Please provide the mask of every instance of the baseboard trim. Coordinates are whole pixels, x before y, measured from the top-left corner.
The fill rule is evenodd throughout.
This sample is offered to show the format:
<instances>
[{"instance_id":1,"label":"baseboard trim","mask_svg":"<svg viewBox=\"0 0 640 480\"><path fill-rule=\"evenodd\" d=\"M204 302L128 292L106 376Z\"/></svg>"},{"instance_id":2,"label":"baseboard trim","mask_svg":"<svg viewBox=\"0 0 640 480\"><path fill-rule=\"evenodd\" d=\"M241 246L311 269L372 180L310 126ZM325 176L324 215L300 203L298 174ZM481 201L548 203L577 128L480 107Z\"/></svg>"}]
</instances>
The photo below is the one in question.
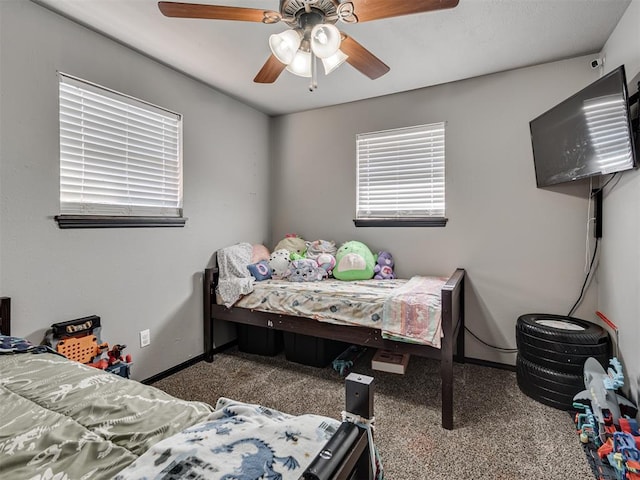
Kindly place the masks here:
<instances>
[{"instance_id":1,"label":"baseboard trim","mask_svg":"<svg viewBox=\"0 0 640 480\"><path fill-rule=\"evenodd\" d=\"M510 371L515 371L516 367L513 365L505 364L497 362L487 361L487 360L465 357L465 363L468 363L476 365L488 367L505 370Z\"/></svg>"},{"instance_id":2,"label":"baseboard trim","mask_svg":"<svg viewBox=\"0 0 640 480\"><path fill-rule=\"evenodd\" d=\"M163 371L159 373L141 381L140 383L147 384L152 384L178 372L205 360L205 354L203 353L187 361ZM213 351L214 355L227 350L237 344L237 339L232 341L214 349Z\"/></svg>"},{"instance_id":3,"label":"baseboard trim","mask_svg":"<svg viewBox=\"0 0 640 480\"><path fill-rule=\"evenodd\" d=\"M204 353L187 361L159 373L141 381L144 384L152 384L200 362L205 360L205 355ZM464 357L464 363L468 363L476 365L500 369L510 371L516 371L516 366L469 357ZM225 351L237 345L237 340L234 340L213 349L214 355Z\"/></svg>"}]
</instances>

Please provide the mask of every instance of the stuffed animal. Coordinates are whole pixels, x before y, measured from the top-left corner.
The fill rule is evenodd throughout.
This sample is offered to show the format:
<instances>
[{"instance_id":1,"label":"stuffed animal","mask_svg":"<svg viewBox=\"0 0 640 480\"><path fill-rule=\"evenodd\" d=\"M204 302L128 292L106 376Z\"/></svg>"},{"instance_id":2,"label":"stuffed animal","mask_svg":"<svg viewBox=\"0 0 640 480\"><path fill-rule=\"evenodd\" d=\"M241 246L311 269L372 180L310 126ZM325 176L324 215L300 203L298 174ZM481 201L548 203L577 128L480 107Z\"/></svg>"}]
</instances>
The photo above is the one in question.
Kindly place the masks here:
<instances>
[{"instance_id":1,"label":"stuffed animal","mask_svg":"<svg viewBox=\"0 0 640 480\"><path fill-rule=\"evenodd\" d=\"M389 252L383 251L379 252L376 264L374 267L374 279L395 279L396 276L393 270L394 265L394 261L392 256Z\"/></svg>"},{"instance_id":2,"label":"stuffed animal","mask_svg":"<svg viewBox=\"0 0 640 480\"><path fill-rule=\"evenodd\" d=\"M327 276L331 276L334 266L335 268L336 261L335 257L331 254L327 253L322 253L316 257L315 260L320 268L324 269L327 273Z\"/></svg>"},{"instance_id":3,"label":"stuffed animal","mask_svg":"<svg viewBox=\"0 0 640 480\"><path fill-rule=\"evenodd\" d=\"M295 234L287 234L284 239L283 239L275 246L274 251L282 249L286 249L291 254L295 253L301 256L304 256L306 249L306 243L304 239Z\"/></svg>"},{"instance_id":4,"label":"stuffed animal","mask_svg":"<svg viewBox=\"0 0 640 480\"><path fill-rule=\"evenodd\" d=\"M288 275L291 262L290 257L290 252L285 249L277 249L270 255L269 262L269 266L271 270L271 278L276 279L285 279Z\"/></svg>"},{"instance_id":5,"label":"stuffed animal","mask_svg":"<svg viewBox=\"0 0 640 480\"><path fill-rule=\"evenodd\" d=\"M272 272L268 260L261 260L253 264L247 266L251 274L257 281L261 281L269 279L272 277Z\"/></svg>"},{"instance_id":6,"label":"stuffed animal","mask_svg":"<svg viewBox=\"0 0 640 480\"><path fill-rule=\"evenodd\" d=\"M327 271L319 267L316 261L311 259L299 259L291 262L290 272L288 277L289 281L296 282L306 282L319 281L327 277Z\"/></svg>"},{"instance_id":7,"label":"stuffed animal","mask_svg":"<svg viewBox=\"0 0 640 480\"><path fill-rule=\"evenodd\" d=\"M321 240L317 240L312 242L306 242L306 252L305 257L315 259L317 260L318 256L325 253L331 255L335 257L337 250L335 243L332 241Z\"/></svg>"},{"instance_id":8,"label":"stuffed animal","mask_svg":"<svg viewBox=\"0 0 640 480\"><path fill-rule=\"evenodd\" d=\"M333 276L340 280L362 280L371 279L374 274L375 257L369 248L363 243L356 241L348 241L339 248L336 255L336 264L333 270Z\"/></svg>"}]
</instances>

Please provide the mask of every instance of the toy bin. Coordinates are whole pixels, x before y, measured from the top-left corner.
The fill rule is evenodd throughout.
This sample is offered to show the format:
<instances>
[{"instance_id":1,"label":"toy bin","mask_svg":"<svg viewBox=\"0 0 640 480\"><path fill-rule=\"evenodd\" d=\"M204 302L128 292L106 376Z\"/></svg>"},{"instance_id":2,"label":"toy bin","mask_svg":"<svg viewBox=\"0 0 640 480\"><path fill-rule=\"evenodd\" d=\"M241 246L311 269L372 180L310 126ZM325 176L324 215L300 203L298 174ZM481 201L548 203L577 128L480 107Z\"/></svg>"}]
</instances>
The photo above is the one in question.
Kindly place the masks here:
<instances>
[{"instance_id":1,"label":"toy bin","mask_svg":"<svg viewBox=\"0 0 640 480\"><path fill-rule=\"evenodd\" d=\"M329 365L334 359L348 348L349 344L343 342L288 332L284 332L284 340L285 356L287 360L302 364L321 368Z\"/></svg>"},{"instance_id":2,"label":"toy bin","mask_svg":"<svg viewBox=\"0 0 640 480\"><path fill-rule=\"evenodd\" d=\"M241 352L261 355L266 356L274 356L281 352L283 348L283 339L281 331L251 325L237 324L237 329L238 347Z\"/></svg>"}]
</instances>

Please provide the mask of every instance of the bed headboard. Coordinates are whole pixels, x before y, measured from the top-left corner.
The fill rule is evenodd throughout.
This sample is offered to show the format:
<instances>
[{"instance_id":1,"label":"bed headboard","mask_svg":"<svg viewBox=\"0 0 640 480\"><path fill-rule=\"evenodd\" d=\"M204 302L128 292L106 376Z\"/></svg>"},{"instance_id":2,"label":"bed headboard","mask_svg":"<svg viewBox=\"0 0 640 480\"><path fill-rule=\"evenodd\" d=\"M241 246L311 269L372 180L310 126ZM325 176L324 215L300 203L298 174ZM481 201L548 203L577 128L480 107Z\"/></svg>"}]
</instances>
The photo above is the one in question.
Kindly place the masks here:
<instances>
[{"instance_id":1,"label":"bed headboard","mask_svg":"<svg viewBox=\"0 0 640 480\"><path fill-rule=\"evenodd\" d=\"M11 301L10 297L0 297L0 334L5 335L11 335Z\"/></svg>"}]
</instances>

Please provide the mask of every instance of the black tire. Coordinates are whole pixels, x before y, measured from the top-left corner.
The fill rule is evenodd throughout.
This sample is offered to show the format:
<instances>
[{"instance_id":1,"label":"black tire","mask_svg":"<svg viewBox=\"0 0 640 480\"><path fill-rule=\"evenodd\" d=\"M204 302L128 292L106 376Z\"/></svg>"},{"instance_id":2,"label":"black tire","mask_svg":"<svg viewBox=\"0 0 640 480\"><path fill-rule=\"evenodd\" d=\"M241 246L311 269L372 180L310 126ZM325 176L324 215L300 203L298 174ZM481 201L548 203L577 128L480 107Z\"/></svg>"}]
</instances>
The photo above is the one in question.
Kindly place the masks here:
<instances>
[{"instance_id":1,"label":"black tire","mask_svg":"<svg viewBox=\"0 0 640 480\"><path fill-rule=\"evenodd\" d=\"M559 352L541 349L525 345L519 345L519 352L522 357L541 366L560 372L578 375L582 375L584 370L584 362L591 356L597 360L605 369L608 361L608 355L604 354L594 355L582 355L564 354Z\"/></svg>"},{"instance_id":2,"label":"black tire","mask_svg":"<svg viewBox=\"0 0 640 480\"><path fill-rule=\"evenodd\" d=\"M583 377L582 375L560 372L539 365L524 358L518 354L516 361L516 374L517 384L523 393L533 399L551 407L563 410L571 410L573 407L573 398L576 394L585 389Z\"/></svg>"},{"instance_id":3,"label":"black tire","mask_svg":"<svg viewBox=\"0 0 640 480\"><path fill-rule=\"evenodd\" d=\"M602 355L609 356L609 341L595 344L582 344L566 343L542 339L516 328L516 340L519 349L526 349L530 347L559 353L569 355L582 355L587 357L592 356L596 357Z\"/></svg>"},{"instance_id":4,"label":"black tire","mask_svg":"<svg viewBox=\"0 0 640 480\"><path fill-rule=\"evenodd\" d=\"M520 332L541 339L555 342L584 345L595 345L608 342L608 334L602 327L587 321L573 317L550 314L527 314L519 317L516 326L516 332Z\"/></svg>"}]
</instances>

